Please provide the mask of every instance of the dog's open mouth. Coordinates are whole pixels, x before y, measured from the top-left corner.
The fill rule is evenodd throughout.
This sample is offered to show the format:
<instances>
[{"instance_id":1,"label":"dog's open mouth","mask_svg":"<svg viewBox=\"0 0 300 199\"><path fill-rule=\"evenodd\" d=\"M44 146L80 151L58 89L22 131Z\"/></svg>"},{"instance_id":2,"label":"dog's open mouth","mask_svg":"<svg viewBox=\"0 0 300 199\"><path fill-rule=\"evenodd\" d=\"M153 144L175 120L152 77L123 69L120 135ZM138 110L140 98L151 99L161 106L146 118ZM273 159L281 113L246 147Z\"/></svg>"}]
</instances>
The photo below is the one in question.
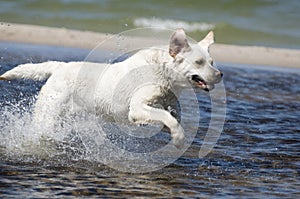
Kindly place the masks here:
<instances>
[{"instance_id":1,"label":"dog's open mouth","mask_svg":"<svg viewBox=\"0 0 300 199\"><path fill-rule=\"evenodd\" d=\"M198 75L192 75L192 80L196 83L197 87L198 87L206 91L210 91L209 90L207 83Z\"/></svg>"}]
</instances>

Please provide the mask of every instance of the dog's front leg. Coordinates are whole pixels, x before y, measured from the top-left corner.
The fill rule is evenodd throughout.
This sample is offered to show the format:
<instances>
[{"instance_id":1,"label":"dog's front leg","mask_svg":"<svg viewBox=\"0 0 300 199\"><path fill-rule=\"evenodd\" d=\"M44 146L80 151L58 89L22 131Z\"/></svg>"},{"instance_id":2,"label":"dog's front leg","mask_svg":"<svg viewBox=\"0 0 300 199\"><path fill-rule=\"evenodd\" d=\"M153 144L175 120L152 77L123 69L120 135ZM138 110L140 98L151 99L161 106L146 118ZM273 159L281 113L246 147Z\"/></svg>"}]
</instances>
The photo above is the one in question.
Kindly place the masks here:
<instances>
[{"instance_id":1,"label":"dog's front leg","mask_svg":"<svg viewBox=\"0 0 300 199\"><path fill-rule=\"evenodd\" d=\"M139 124L158 122L162 123L170 129L172 140L175 146L179 148L183 146L185 138L184 131L180 124L178 122L168 111L161 109L152 107L147 104L160 92L156 88L143 88L138 91L132 96L130 104L130 108L128 117L130 121ZM146 96L151 92L151 96Z\"/></svg>"}]
</instances>

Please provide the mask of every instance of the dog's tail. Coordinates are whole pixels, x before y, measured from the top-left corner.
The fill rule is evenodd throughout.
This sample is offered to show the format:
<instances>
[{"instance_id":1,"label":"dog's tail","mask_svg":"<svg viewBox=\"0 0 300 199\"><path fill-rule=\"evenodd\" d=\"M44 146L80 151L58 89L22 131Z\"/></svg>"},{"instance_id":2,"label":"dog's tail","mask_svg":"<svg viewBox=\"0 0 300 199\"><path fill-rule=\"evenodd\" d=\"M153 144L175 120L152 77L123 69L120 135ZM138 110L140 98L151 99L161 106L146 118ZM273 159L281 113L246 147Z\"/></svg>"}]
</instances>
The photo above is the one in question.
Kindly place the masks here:
<instances>
[{"instance_id":1,"label":"dog's tail","mask_svg":"<svg viewBox=\"0 0 300 199\"><path fill-rule=\"evenodd\" d=\"M7 71L7 72L0 76L0 80L4 80L23 79L30 79L38 81L44 80L48 78L52 75L54 71L66 64L65 62L48 61L48 62L41 63L35 64L30 63L26 64L23 64L16 67L11 70Z\"/></svg>"}]
</instances>

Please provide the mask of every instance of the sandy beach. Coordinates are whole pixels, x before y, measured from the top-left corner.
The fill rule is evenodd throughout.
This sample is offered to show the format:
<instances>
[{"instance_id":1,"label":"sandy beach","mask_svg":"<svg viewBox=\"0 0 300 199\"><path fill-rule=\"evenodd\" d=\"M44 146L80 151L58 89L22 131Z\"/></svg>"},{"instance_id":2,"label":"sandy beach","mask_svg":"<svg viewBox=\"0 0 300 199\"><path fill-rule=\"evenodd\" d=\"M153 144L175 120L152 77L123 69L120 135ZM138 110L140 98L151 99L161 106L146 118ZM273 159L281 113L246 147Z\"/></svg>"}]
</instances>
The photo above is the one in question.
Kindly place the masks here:
<instances>
[{"instance_id":1,"label":"sandy beach","mask_svg":"<svg viewBox=\"0 0 300 199\"><path fill-rule=\"evenodd\" d=\"M62 28L58 28L21 24L8 23L2 22L0 25L0 41L15 42L34 44L43 44L47 45L71 47L90 49L95 48L100 42L110 38L113 36L112 34L73 30ZM216 62L242 64L268 66L275 66L300 68L300 50L274 48L259 46L243 46L231 45L215 43L211 48L211 53ZM124 39L127 46L134 45L140 44L143 47L156 42L148 38L138 38L128 38ZM115 51L115 46L109 45L103 45L103 50Z\"/></svg>"}]
</instances>

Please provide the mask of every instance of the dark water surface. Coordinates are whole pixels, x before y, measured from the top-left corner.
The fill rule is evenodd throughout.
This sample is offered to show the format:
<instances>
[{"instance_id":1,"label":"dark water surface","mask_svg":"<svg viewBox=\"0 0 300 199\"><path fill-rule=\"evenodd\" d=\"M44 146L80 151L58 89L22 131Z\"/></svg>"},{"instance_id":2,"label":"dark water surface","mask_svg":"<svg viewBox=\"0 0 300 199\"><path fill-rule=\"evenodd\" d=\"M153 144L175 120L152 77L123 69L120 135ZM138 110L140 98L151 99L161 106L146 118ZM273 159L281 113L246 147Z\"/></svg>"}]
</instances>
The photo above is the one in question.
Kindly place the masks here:
<instances>
[{"instance_id":1,"label":"dark water surface","mask_svg":"<svg viewBox=\"0 0 300 199\"><path fill-rule=\"evenodd\" d=\"M202 116L196 138L191 146L182 157L170 165L160 170L143 174L120 173L97 161L85 158L74 140L60 154L53 150L48 142L45 147L26 150L19 140L26 140L26 131L30 131L28 124L36 94L37 94L43 82L36 83L22 80L9 82L0 82L0 198L65 198L77 196L120 198L121 197L154 197L169 198L173 197L232 198L300 198L300 69L268 68L220 64L219 68L224 72L224 80L227 98L227 111L224 129L213 151L203 159L197 158L210 118L209 97L201 91L196 91ZM83 60L88 52L78 49L68 49L40 46L0 43L0 74L19 64L29 62L39 62L49 60ZM47 155L41 156L34 155L40 150L45 150ZM184 99L189 103L189 95Z\"/></svg>"}]
</instances>

